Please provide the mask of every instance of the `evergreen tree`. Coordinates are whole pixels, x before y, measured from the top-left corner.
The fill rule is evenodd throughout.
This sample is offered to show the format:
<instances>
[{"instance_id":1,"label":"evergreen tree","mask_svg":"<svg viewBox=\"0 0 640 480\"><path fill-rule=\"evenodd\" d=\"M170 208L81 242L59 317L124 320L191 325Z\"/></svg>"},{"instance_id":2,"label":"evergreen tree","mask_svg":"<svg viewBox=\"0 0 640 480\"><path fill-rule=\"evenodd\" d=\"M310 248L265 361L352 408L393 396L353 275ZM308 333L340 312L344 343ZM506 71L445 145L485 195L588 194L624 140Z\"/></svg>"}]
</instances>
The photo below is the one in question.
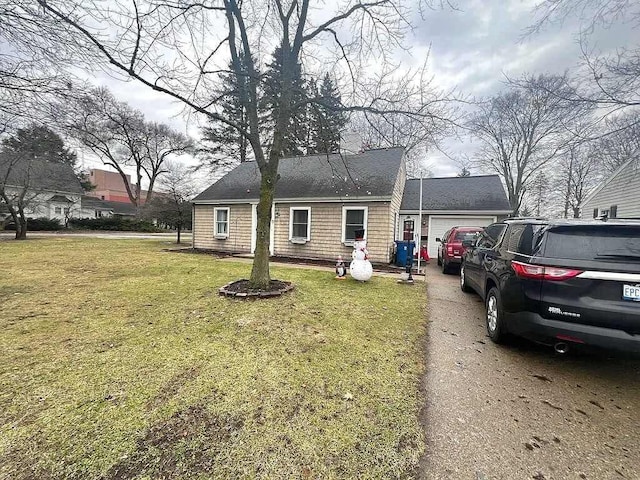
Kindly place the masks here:
<instances>
[{"instance_id":1,"label":"evergreen tree","mask_svg":"<svg viewBox=\"0 0 640 480\"><path fill-rule=\"evenodd\" d=\"M335 84L327 72L324 77L318 91L314 88L314 92L320 99L318 103L312 105L311 126L311 138L310 149L311 153L333 153L338 151L340 147L340 140L341 134L348 120L346 113L340 110L342 104L340 94L336 84Z\"/></svg>"},{"instance_id":2,"label":"evergreen tree","mask_svg":"<svg viewBox=\"0 0 640 480\"><path fill-rule=\"evenodd\" d=\"M207 166L215 168L234 164L238 162L242 163L247 161L251 148L245 136L241 135L238 130L226 124L210 118L208 126L202 129L203 140L208 146L205 151L215 156L204 161ZM242 75L236 75L231 63L228 68L230 72L223 76L223 83L218 94L218 104L221 110L221 114L224 118L231 119L245 130L248 128L247 104L249 97L247 93L249 79L247 71L243 69ZM244 56L239 54L241 67L245 65Z\"/></svg>"},{"instance_id":3,"label":"evergreen tree","mask_svg":"<svg viewBox=\"0 0 640 480\"><path fill-rule=\"evenodd\" d=\"M302 75L302 70L300 62L296 60L290 81L292 88L290 105L286 106L292 110L288 126L284 138L282 153L282 157L302 155L307 154L308 144L308 133L309 123L307 113L308 109L305 101L308 97ZM264 107L269 113L269 118L274 119L279 117L278 108L282 107L280 100L284 82L283 71L284 55L292 50L289 45L277 47L274 53L272 62L267 65L267 71L265 75L263 103Z\"/></svg>"},{"instance_id":4,"label":"evergreen tree","mask_svg":"<svg viewBox=\"0 0 640 480\"><path fill-rule=\"evenodd\" d=\"M16 130L15 135L5 139L3 143L5 150L26 155L32 158L38 158L57 163L63 163L75 167L77 160L77 154L66 147L65 148L63 139L57 134L47 127L33 124L28 127Z\"/></svg>"}]
</instances>

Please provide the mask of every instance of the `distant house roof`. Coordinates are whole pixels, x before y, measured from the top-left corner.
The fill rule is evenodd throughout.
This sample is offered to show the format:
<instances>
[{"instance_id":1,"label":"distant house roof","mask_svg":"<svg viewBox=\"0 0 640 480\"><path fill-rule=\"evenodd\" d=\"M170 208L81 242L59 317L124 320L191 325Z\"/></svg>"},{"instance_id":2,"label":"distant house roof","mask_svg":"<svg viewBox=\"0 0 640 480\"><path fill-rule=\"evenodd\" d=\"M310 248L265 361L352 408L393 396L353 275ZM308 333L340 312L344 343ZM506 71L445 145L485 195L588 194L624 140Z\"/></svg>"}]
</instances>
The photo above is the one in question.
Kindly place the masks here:
<instances>
[{"instance_id":1,"label":"distant house roof","mask_svg":"<svg viewBox=\"0 0 640 480\"><path fill-rule=\"evenodd\" d=\"M114 215L129 216L133 216L137 215L137 207L130 203L110 201L100 201L112 211Z\"/></svg>"},{"instance_id":2,"label":"distant house roof","mask_svg":"<svg viewBox=\"0 0 640 480\"><path fill-rule=\"evenodd\" d=\"M49 198L49 202L66 203L73 203L73 200L72 200L67 197L63 195L56 194Z\"/></svg>"},{"instance_id":3,"label":"distant house roof","mask_svg":"<svg viewBox=\"0 0 640 480\"><path fill-rule=\"evenodd\" d=\"M422 209L426 211L485 211L509 213L512 211L500 178L496 175L487 175L483 176L458 177L436 178L423 178L423 188ZM401 205L401 210L415 211L419 210L420 179L407 179Z\"/></svg>"},{"instance_id":4,"label":"distant house roof","mask_svg":"<svg viewBox=\"0 0 640 480\"><path fill-rule=\"evenodd\" d=\"M85 195L81 197L81 204L82 208L92 209L97 210L111 210L113 209L107 202L92 196Z\"/></svg>"},{"instance_id":5,"label":"distant house roof","mask_svg":"<svg viewBox=\"0 0 640 480\"><path fill-rule=\"evenodd\" d=\"M0 154L0 182L10 186L19 187L28 186L29 189L38 191L42 190L75 194L82 194L82 189L81 184L70 165L38 159L25 159L17 160L8 153L4 152Z\"/></svg>"},{"instance_id":6,"label":"distant house roof","mask_svg":"<svg viewBox=\"0 0 640 480\"><path fill-rule=\"evenodd\" d=\"M329 198L334 199L354 198L392 197L398 173L402 164L404 149L398 147L372 150L353 155L330 154L280 159L278 171L280 178L276 185L275 199ZM256 200L259 198L260 178L257 162L247 162L241 164L197 196L192 202L197 203L205 203L212 201Z\"/></svg>"}]
</instances>

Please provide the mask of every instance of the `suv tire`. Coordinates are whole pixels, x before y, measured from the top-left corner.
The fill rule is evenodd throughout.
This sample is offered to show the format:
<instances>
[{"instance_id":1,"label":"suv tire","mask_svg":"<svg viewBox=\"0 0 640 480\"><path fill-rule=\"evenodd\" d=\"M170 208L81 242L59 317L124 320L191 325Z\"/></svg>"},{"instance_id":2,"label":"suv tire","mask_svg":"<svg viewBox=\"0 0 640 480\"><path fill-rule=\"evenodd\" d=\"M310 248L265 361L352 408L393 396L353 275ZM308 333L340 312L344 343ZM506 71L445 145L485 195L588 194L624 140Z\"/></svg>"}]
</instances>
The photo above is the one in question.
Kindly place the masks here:
<instances>
[{"instance_id":1,"label":"suv tire","mask_svg":"<svg viewBox=\"0 0 640 480\"><path fill-rule=\"evenodd\" d=\"M460 286L462 291L466 293L471 293L473 290L468 285L466 281L465 272L465 267L464 263L462 263L460 269Z\"/></svg>"},{"instance_id":2,"label":"suv tire","mask_svg":"<svg viewBox=\"0 0 640 480\"><path fill-rule=\"evenodd\" d=\"M442 265L442 261L440 256L438 253L437 260L437 265L440 266Z\"/></svg>"},{"instance_id":3,"label":"suv tire","mask_svg":"<svg viewBox=\"0 0 640 480\"><path fill-rule=\"evenodd\" d=\"M445 274L449 274L450 272L450 268L445 258L442 258L441 264L442 266L442 273Z\"/></svg>"},{"instance_id":4,"label":"suv tire","mask_svg":"<svg viewBox=\"0 0 640 480\"><path fill-rule=\"evenodd\" d=\"M504 317L499 290L495 287L492 287L487 294L485 303L486 307L486 322L487 332L490 338L494 343L501 344L506 342L508 333L504 324Z\"/></svg>"}]
</instances>

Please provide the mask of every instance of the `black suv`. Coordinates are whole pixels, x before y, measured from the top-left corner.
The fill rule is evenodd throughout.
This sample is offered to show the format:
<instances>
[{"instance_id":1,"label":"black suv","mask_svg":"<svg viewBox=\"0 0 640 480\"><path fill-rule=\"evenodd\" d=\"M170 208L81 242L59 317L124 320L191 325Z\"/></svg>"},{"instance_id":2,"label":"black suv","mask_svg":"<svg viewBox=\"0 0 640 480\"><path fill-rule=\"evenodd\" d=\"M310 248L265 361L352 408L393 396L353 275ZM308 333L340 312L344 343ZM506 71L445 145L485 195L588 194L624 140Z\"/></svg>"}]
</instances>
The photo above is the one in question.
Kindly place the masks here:
<instances>
[{"instance_id":1,"label":"black suv","mask_svg":"<svg viewBox=\"0 0 640 480\"><path fill-rule=\"evenodd\" d=\"M460 279L462 291L474 290L485 300L487 331L493 341L500 344L510 333L525 337L541 343L554 345L559 353L567 352L569 345L582 344L635 352L640 352L640 222L616 220L602 221L552 221L540 219L511 219L488 226L475 240L464 241L468 247L462 262Z\"/></svg>"}]
</instances>

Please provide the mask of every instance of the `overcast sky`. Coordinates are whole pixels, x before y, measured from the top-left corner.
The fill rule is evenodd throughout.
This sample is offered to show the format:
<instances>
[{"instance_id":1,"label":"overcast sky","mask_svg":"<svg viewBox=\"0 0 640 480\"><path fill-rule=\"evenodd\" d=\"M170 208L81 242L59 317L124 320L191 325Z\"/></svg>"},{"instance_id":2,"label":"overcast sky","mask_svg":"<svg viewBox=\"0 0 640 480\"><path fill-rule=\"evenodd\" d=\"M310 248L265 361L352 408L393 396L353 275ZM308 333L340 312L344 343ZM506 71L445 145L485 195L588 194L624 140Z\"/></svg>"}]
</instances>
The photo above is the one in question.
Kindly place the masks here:
<instances>
[{"instance_id":1,"label":"overcast sky","mask_svg":"<svg viewBox=\"0 0 640 480\"><path fill-rule=\"evenodd\" d=\"M504 88L504 75L517 76L523 73L559 73L576 68L580 59L580 50L576 41L581 21L577 18L569 18L561 25L553 25L534 35L525 36L525 31L532 21L532 8L536 1L508 0L463 0L458 3L458 9L440 9L427 11L422 19L416 12L413 19L415 30L405 41L412 49L410 54L403 53L397 57L404 63L420 65L430 50L430 66L437 84L446 89L456 87L460 94L479 97L490 95ZM182 106L140 84L115 80L107 75L101 75L94 82L109 87L119 99L144 112L147 118L168 123L181 130L193 135L197 134L197 120L184 118ZM590 39L591 45L600 51L608 51L632 43L634 31L622 22L613 29L599 29ZM451 159L434 150L425 159L435 176L453 176L460 170ZM451 138L442 145L454 157L464 153L473 156L474 143ZM89 164L96 164L85 158Z\"/></svg>"}]
</instances>

